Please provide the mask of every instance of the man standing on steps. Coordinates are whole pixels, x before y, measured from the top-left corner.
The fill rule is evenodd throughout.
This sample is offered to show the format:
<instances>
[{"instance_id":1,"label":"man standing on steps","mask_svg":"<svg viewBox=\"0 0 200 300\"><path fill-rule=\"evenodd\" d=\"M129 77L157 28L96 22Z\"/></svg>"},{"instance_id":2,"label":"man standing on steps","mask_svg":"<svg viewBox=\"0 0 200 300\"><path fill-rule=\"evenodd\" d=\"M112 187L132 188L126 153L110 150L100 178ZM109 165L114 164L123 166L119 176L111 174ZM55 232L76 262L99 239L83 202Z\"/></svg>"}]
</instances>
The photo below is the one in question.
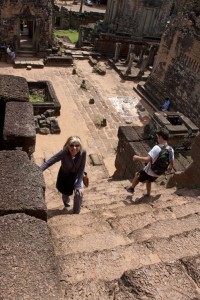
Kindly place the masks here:
<instances>
[{"instance_id":1,"label":"man standing on steps","mask_svg":"<svg viewBox=\"0 0 200 300\"><path fill-rule=\"evenodd\" d=\"M135 188L139 182L146 182L147 197L148 196L150 196L151 192L151 183L153 182L159 177L158 172L152 170L153 166L152 166L158 158L159 154L162 150L163 149L167 149L168 155L168 159L167 170L165 170L169 172L172 170L173 166L174 156L174 152L173 148L168 145L169 133L165 128L161 128L157 133L157 138L158 144L153 147L150 151L146 157L143 157L135 155L133 156L133 160L136 161L144 162L145 163L145 167L140 171L136 173L131 186L127 188L127 191L133 193Z\"/></svg>"}]
</instances>

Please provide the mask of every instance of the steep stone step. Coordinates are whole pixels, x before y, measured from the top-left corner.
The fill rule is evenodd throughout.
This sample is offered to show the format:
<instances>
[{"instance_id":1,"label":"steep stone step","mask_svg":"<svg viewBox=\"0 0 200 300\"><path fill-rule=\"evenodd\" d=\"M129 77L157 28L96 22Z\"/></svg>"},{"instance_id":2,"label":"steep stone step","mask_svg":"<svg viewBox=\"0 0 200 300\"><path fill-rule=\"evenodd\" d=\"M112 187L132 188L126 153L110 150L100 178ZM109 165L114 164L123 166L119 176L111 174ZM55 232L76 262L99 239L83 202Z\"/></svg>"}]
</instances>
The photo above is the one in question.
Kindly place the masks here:
<instances>
[{"instance_id":1,"label":"steep stone step","mask_svg":"<svg viewBox=\"0 0 200 300\"><path fill-rule=\"evenodd\" d=\"M55 242L55 251L56 255L61 255L65 254L65 255L77 253L88 252L101 251L105 249L111 249L118 246L126 245L131 243L131 240L125 236L110 231L106 231L101 233L97 232L90 233L82 235L77 238L70 238L69 236L63 237Z\"/></svg>"},{"instance_id":2,"label":"steep stone step","mask_svg":"<svg viewBox=\"0 0 200 300\"><path fill-rule=\"evenodd\" d=\"M139 244L130 244L132 245L120 246L116 247L112 249L90 252L79 253L71 254L64 256L57 256L59 262L60 268L60 275L61 281L67 278L69 283L75 283L84 280L112 280L118 278L127 270L133 268L133 269L159 262L161 261L157 255L153 255L152 251L148 249L145 245Z\"/></svg>"},{"instance_id":3,"label":"steep stone step","mask_svg":"<svg viewBox=\"0 0 200 300\"><path fill-rule=\"evenodd\" d=\"M135 230L127 236L135 242L142 242L149 239L158 238L167 238L176 234L179 234L185 232L194 230L199 228L200 220L200 214L193 214L179 219L161 220L157 221L153 223L149 224L141 229Z\"/></svg>"},{"instance_id":4,"label":"steep stone step","mask_svg":"<svg viewBox=\"0 0 200 300\"><path fill-rule=\"evenodd\" d=\"M115 216L117 217L112 217L107 220L111 226L116 232L120 232L126 235L128 235L135 230L142 228L152 223L160 221L166 220L170 221L177 218L176 214L172 211L175 210L179 211L179 207L166 207L168 208L154 209L151 211L145 211L141 213L138 213L121 217ZM181 217L185 217L192 214L200 213L200 203L197 204L192 202L187 205L187 209L181 211L185 212L183 213ZM184 207L186 206L185 204ZM185 220L186 222L186 217Z\"/></svg>"},{"instance_id":5,"label":"steep stone step","mask_svg":"<svg viewBox=\"0 0 200 300\"><path fill-rule=\"evenodd\" d=\"M200 254L200 230L196 229L182 234L171 236L168 238L160 238L142 243L126 245L127 246L120 246L108 250L80 253L71 254L64 256L58 256L61 272L61 281L68 277L68 282L73 283L87 279L113 280L119 278L127 270L134 270L147 265L158 263L162 261L167 263L181 259L188 256L195 256Z\"/></svg>"},{"instance_id":6,"label":"steep stone step","mask_svg":"<svg viewBox=\"0 0 200 300\"><path fill-rule=\"evenodd\" d=\"M190 199L182 199L180 202L180 199L172 201L165 206L161 205L161 208L155 208L149 203L140 203L140 205L125 203L124 206L116 207L112 204L105 207L101 206L100 210L92 209L91 211L85 210L78 216L64 214L56 216L56 218L50 218L48 222L54 236L58 239L64 236L75 237L85 234L96 232L102 232L112 230L119 232L125 235L131 234L134 231L156 222L164 220L171 220L193 214L200 213L200 202ZM187 201L191 201L188 204Z\"/></svg>"},{"instance_id":7,"label":"steep stone step","mask_svg":"<svg viewBox=\"0 0 200 300\"><path fill-rule=\"evenodd\" d=\"M149 246L147 247L153 251L153 253L157 253L162 261L166 262L173 261L189 256L193 256L198 255L200 254L200 229L196 229L191 231L185 232L179 235L170 236L169 238L160 238L145 242L143 243Z\"/></svg>"},{"instance_id":8,"label":"steep stone step","mask_svg":"<svg viewBox=\"0 0 200 300\"><path fill-rule=\"evenodd\" d=\"M118 286L116 295L116 299L144 299L167 300L200 299L200 294L199 290L195 284L188 275L185 269L179 261L175 263L169 263L165 264L163 263L152 265L138 269L139 270L132 270L125 272L118 282Z\"/></svg>"},{"instance_id":9,"label":"steep stone step","mask_svg":"<svg viewBox=\"0 0 200 300\"><path fill-rule=\"evenodd\" d=\"M123 300L127 299L138 300L144 299L167 300L199 299L200 293L194 281L192 281L183 265L179 261L175 263L160 263L142 267L138 269L126 271L118 280L109 281L97 280L84 280L74 284L63 282L63 288L65 291L65 299L72 299L76 300L83 299L94 300L94 294L95 296L95 300L110 300L112 299Z\"/></svg>"}]
</instances>

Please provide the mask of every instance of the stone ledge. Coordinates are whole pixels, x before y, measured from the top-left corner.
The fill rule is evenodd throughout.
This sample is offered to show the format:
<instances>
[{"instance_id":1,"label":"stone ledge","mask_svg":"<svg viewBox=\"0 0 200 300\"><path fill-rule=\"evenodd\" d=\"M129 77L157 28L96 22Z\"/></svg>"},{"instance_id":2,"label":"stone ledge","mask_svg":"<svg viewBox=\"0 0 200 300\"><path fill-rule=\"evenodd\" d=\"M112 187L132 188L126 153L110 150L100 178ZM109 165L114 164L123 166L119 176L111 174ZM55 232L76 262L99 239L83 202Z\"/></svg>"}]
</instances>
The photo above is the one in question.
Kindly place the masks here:
<instances>
[{"instance_id":1,"label":"stone ledge","mask_svg":"<svg viewBox=\"0 0 200 300\"><path fill-rule=\"evenodd\" d=\"M30 156L35 150L35 146L36 134L34 121L33 114L33 108L31 103L14 102L10 102L6 104L6 107L4 124L3 135L3 146L5 150L15 150L16 148L20 148L24 151Z\"/></svg>"},{"instance_id":2,"label":"stone ledge","mask_svg":"<svg viewBox=\"0 0 200 300\"><path fill-rule=\"evenodd\" d=\"M26 79L22 77L9 75L0 75L0 102L2 101L5 103L11 101L23 102L27 102L29 101L29 97L28 86Z\"/></svg>"},{"instance_id":3,"label":"stone ledge","mask_svg":"<svg viewBox=\"0 0 200 300\"><path fill-rule=\"evenodd\" d=\"M0 280L0 294L2 299L26 299L61 300L61 290L58 269L51 238L46 222L23 214L13 214L1 217L0 218L0 238L1 242L0 249L0 267L1 271Z\"/></svg>"},{"instance_id":4,"label":"stone ledge","mask_svg":"<svg viewBox=\"0 0 200 300\"><path fill-rule=\"evenodd\" d=\"M18 150L14 151L0 151L0 179L1 177L0 186L0 216L9 214L18 213L25 213L29 215L47 221L47 209L44 200L44 195L45 185L43 176L41 171L39 167L35 165L35 163L29 160L26 153Z\"/></svg>"}]
</instances>

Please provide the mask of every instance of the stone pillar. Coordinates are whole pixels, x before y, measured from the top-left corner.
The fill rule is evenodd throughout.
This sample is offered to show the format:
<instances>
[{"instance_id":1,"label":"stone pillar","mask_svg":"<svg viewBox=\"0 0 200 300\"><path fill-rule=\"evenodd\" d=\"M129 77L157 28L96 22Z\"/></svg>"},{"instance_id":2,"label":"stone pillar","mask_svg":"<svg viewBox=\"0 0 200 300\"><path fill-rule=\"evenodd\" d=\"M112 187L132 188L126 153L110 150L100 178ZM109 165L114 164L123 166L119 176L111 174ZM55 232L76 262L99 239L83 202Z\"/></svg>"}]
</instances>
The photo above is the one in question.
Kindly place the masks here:
<instances>
[{"instance_id":1,"label":"stone pillar","mask_svg":"<svg viewBox=\"0 0 200 300\"><path fill-rule=\"evenodd\" d=\"M156 50L157 46L155 45L151 45L149 51L149 65L153 66L154 62L154 60L156 52L157 48Z\"/></svg>"},{"instance_id":2,"label":"stone pillar","mask_svg":"<svg viewBox=\"0 0 200 300\"><path fill-rule=\"evenodd\" d=\"M133 51L135 47L135 45L133 44L129 44L129 48L127 57L126 61L127 65L129 63L130 55Z\"/></svg>"},{"instance_id":3,"label":"stone pillar","mask_svg":"<svg viewBox=\"0 0 200 300\"><path fill-rule=\"evenodd\" d=\"M139 57L139 63L138 61L139 65L143 60L143 56L146 50L146 46L142 46Z\"/></svg>"},{"instance_id":4,"label":"stone pillar","mask_svg":"<svg viewBox=\"0 0 200 300\"><path fill-rule=\"evenodd\" d=\"M140 71L139 71L137 76L140 77L145 74L144 73L144 72L148 65L149 57L146 55L144 55L143 58L143 60L140 67Z\"/></svg>"},{"instance_id":5,"label":"stone pillar","mask_svg":"<svg viewBox=\"0 0 200 300\"><path fill-rule=\"evenodd\" d=\"M135 53L130 53L129 62L128 63L128 67L126 71L126 75L131 74L131 70L134 58L135 58Z\"/></svg>"},{"instance_id":6,"label":"stone pillar","mask_svg":"<svg viewBox=\"0 0 200 300\"><path fill-rule=\"evenodd\" d=\"M115 53L114 60L116 63L118 61L120 53L121 47L121 43L116 43Z\"/></svg>"}]
</instances>

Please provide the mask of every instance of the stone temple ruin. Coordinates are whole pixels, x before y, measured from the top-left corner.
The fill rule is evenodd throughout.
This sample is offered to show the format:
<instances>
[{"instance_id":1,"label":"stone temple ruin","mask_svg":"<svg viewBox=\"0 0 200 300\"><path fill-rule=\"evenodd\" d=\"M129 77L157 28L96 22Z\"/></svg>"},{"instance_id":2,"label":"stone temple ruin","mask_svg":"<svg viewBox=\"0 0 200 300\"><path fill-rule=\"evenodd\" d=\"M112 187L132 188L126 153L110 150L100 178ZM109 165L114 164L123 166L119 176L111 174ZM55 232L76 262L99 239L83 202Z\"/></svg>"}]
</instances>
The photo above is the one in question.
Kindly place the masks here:
<instances>
[{"instance_id":1,"label":"stone temple ruin","mask_svg":"<svg viewBox=\"0 0 200 300\"><path fill-rule=\"evenodd\" d=\"M0 18L1 22L0 35L0 42L5 44L10 45L14 48L16 52L25 52L32 53L39 57L45 57L48 52L48 49L52 46L53 38L52 25L53 27L53 2L43 0L39 1L29 0L31 1L20 0L12 1L0 0Z\"/></svg>"},{"instance_id":2,"label":"stone temple ruin","mask_svg":"<svg viewBox=\"0 0 200 300\"><path fill-rule=\"evenodd\" d=\"M122 179L130 179L135 171L141 169L141 164L133 163L132 156L136 154L144 156L155 143L155 131L158 125L165 127L172 133L170 142L176 150L174 172L167 177L167 186L177 185L191 188L199 186L200 169L199 156L200 141L199 128L199 101L198 97L199 85L198 35L200 6L192 6L192 2L197 5L196 1L184 1L185 6L181 7L182 1L178 2L174 8L176 13L163 36L158 52L159 40L164 29L172 8L172 1L127 1L113 1L109 0L106 20L110 24L109 28L100 34L93 46L104 54L106 47L110 62L123 77L130 80L132 72L132 66L135 56L139 57L140 73L136 74L135 78L142 78L146 65L141 63L150 61L153 69L145 84L138 86L138 90L156 111L151 117L151 121L145 127L133 126L121 126L118 133L119 141L117 152L115 178ZM3 258L0 263L1 273L1 291L5 298L21 298L21 291L34 299L40 295L41 299L62 299L58 271L50 233L46 223L47 217L47 210L44 199L45 184L41 171L31 160L35 147L36 133L34 119L45 128L52 119L46 120L48 113L51 119L52 107L46 109L46 103L40 107L29 102L29 89L39 89L44 91L48 99L54 99L55 95L49 82L27 82L24 78L5 75L0 75L0 160L1 164L0 175L0 239L7 245L3 250ZM52 42L51 38L52 14L52 1L38 2L36 7L32 1L27 4L17 1L18 9L14 11L12 2L0 1L2 26L0 30L0 40L14 44L18 52L23 50L24 43L19 32L28 32L28 36L32 39L31 50L39 56L45 56ZM157 111L165 96L169 96L172 100L172 107L174 111L161 112ZM54 104L59 115L59 103L55 100ZM9 285L11 277L19 279ZM9 263L14 260L15 268ZM195 11L188 15L188 9ZM5 34L9 27L9 37ZM147 242L149 249L151 244Z\"/></svg>"},{"instance_id":3,"label":"stone temple ruin","mask_svg":"<svg viewBox=\"0 0 200 300\"><path fill-rule=\"evenodd\" d=\"M171 21L163 35L153 68L151 73L145 84L138 86L138 89L148 102L158 108L166 97L170 97L173 110L181 112L191 119L199 128L200 124L199 116L200 112L199 97L200 83L200 54L199 56L200 44L199 40L200 34L200 5L198 1L192 0L194 1L185 1L183 6L182 1L176 3L176 14L172 17Z\"/></svg>"}]
</instances>

